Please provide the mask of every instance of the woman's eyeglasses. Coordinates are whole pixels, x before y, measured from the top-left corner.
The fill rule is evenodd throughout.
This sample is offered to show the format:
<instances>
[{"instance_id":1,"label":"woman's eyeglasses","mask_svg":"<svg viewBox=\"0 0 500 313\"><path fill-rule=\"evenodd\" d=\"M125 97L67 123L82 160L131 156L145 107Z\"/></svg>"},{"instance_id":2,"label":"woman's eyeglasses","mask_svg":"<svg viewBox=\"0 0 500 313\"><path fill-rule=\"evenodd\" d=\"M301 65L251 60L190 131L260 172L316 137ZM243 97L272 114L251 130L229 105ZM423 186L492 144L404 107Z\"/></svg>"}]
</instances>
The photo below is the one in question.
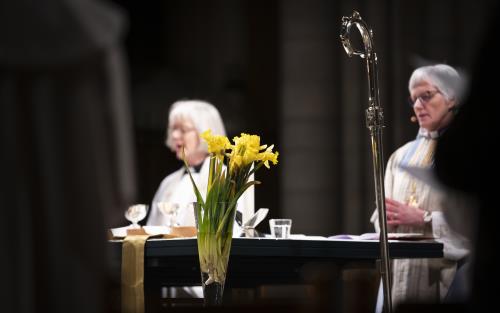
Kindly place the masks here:
<instances>
[{"instance_id":1,"label":"woman's eyeglasses","mask_svg":"<svg viewBox=\"0 0 500 313\"><path fill-rule=\"evenodd\" d=\"M184 135L192 131L194 131L197 129L193 127L174 127L172 128L168 128L169 135L170 134L171 134L175 132L175 131L179 131L181 135Z\"/></svg>"},{"instance_id":2,"label":"woman's eyeglasses","mask_svg":"<svg viewBox=\"0 0 500 313\"><path fill-rule=\"evenodd\" d=\"M412 108L414 107L417 100L420 100L421 103L424 104L428 102L438 93L440 93L440 91L439 90L436 90L432 91L427 91L414 98L413 100L410 96L408 99L408 103Z\"/></svg>"}]
</instances>

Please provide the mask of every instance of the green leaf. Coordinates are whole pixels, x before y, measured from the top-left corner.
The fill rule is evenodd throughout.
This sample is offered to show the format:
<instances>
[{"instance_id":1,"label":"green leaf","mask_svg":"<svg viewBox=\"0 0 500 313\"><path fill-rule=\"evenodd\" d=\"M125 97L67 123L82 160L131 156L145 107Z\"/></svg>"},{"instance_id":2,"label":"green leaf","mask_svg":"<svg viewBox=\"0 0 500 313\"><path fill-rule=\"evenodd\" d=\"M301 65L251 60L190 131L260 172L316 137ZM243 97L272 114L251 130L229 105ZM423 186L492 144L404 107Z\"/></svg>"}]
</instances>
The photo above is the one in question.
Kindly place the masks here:
<instances>
[{"instance_id":1,"label":"green leaf","mask_svg":"<svg viewBox=\"0 0 500 313\"><path fill-rule=\"evenodd\" d=\"M193 178L186 160L185 159L185 151L183 146L182 152L182 156L185 168L186 168L187 172L188 173L193 186L198 203L201 203L204 207L204 202L200 192Z\"/></svg>"}]
</instances>

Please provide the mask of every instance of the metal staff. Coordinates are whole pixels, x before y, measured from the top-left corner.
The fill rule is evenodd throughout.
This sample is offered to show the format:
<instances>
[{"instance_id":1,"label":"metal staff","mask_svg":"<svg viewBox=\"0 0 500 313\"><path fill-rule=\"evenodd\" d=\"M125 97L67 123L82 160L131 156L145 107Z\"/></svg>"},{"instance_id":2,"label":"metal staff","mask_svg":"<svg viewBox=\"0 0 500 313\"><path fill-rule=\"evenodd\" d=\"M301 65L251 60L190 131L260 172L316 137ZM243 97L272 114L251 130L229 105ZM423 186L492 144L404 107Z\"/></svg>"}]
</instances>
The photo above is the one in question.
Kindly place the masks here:
<instances>
[{"instance_id":1,"label":"metal staff","mask_svg":"<svg viewBox=\"0 0 500 313\"><path fill-rule=\"evenodd\" d=\"M344 48L350 58L353 54L357 55L366 60L369 90L369 106L366 111L366 123L370 133L375 187L376 205L379 217L380 233L380 243L381 261L380 272L383 284L384 304L385 312L392 313L390 265L388 246L386 214L384 182L383 179L384 173L382 143L383 115L383 110L380 106L379 101L379 96L377 70L377 56L374 51L373 32L362 19L358 11L354 11L350 17L342 16L342 25L340 37ZM361 35L364 46L364 51L356 50L352 48L349 37L349 32L352 25L356 25Z\"/></svg>"}]
</instances>

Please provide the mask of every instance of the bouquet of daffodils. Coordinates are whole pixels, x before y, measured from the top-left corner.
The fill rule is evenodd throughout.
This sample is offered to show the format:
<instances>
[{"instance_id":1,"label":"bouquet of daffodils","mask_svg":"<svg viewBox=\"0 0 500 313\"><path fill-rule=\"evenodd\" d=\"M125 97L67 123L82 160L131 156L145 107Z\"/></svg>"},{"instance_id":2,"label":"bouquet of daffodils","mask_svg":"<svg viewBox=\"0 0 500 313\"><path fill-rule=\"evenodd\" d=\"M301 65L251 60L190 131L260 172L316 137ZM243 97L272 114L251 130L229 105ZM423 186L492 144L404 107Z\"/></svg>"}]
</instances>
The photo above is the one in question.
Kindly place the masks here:
<instances>
[{"instance_id":1,"label":"bouquet of daffodils","mask_svg":"<svg viewBox=\"0 0 500 313\"><path fill-rule=\"evenodd\" d=\"M228 138L224 136L213 135L210 129L200 135L207 143L210 156L209 174L205 200L202 196L192 177L187 162L185 166L190 176L197 199L197 206L196 215L198 231L198 247L201 273L207 275L207 279L203 285L207 285L213 282L224 283L232 236L232 231L237 201L250 186L261 183L255 180L249 181L250 176L263 166L270 168L269 162L277 165L278 159L278 152L272 152L274 146L260 145L260 137L256 135L250 135L243 133L238 137L233 138L234 144L231 144Z\"/></svg>"}]
</instances>

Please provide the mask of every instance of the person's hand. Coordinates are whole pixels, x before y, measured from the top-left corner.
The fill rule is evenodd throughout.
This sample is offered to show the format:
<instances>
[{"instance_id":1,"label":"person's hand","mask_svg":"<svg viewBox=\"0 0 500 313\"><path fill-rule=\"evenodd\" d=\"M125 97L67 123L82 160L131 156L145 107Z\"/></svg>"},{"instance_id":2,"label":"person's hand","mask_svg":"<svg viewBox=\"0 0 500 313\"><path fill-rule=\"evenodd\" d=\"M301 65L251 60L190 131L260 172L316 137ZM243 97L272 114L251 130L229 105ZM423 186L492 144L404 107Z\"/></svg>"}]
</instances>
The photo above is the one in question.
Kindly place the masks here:
<instances>
[{"instance_id":1,"label":"person's hand","mask_svg":"<svg viewBox=\"0 0 500 313\"><path fill-rule=\"evenodd\" d=\"M386 197L385 202L386 206L386 210L387 224L391 226L405 225L414 226L419 226L424 224L424 211L420 208L408 205Z\"/></svg>"}]
</instances>

